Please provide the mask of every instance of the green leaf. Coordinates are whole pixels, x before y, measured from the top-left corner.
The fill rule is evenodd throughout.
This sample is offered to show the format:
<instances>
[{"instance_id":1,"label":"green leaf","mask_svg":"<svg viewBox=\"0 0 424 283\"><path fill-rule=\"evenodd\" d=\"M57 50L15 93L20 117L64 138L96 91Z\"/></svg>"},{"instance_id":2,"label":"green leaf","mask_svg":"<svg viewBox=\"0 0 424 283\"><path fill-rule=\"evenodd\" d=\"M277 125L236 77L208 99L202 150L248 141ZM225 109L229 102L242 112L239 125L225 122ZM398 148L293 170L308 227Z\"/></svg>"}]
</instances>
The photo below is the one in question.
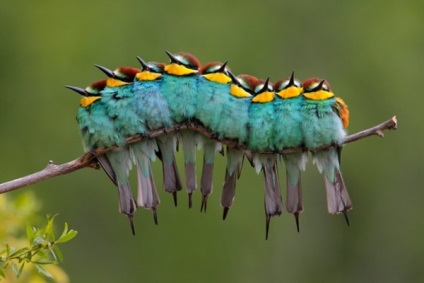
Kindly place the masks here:
<instances>
[{"instance_id":1,"label":"green leaf","mask_svg":"<svg viewBox=\"0 0 424 283\"><path fill-rule=\"evenodd\" d=\"M22 263L17 276L19 279L19 277L22 273L23 269L25 265L25 261L23 262Z\"/></svg>"},{"instance_id":2,"label":"green leaf","mask_svg":"<svg viewBox=\"0 0 424 283\"><path fill-rule=\"evenodd\" d=\"M48 221L46 226L44 230L45 232L45 237L48 238L49 238L54 241L54 236L53 229L54 221L55 217L59 214L55 214L54 216L50 217L49 216L47 217Z\"/></svg>"},{"instance_id":3,"label":"green leaf","mask_svg":"<svg viewBox=\"0 0 424 283\"><path fill-rule=\"evenodd\" d=\"M69 241L75 237L78 233L78 232L74 230L70 230L67 234L63 235L62 233L62 236L55 242L58 243L64 243Z\"/></svg>"},{"instance_id":4,"label":"green leaf","mask_svg":"<svg viewBox=\"0 0 424 283\"><path fill-rule=\"evenodd\" d=\"M53 260L47 259L39 259L41 260L32 261L33 264L43 265L52 264L58 264L58 262Z\"/></svg>"},{"instance_id":5,"label":"green leaf","mask_svg":"<svg viewBox=\"0 0 424 283\"><path fill-rule=\"evenodd\" d=\"M33 226L29 224L27 224L26 227L27 239L28 237L29 243L32 243L35 237L35 230Z\"/></svg>"},{"instance_id":6,"label":"green leaf","mask_svg":"<svg viewBox=\"0 0 424 283\"><path fill-rule=\"evenodd\" d=\"M54 250L52 247L50 247L48 248L52 256L57 263L58 259Z\"/></svg>"},{"instance_id":7,"label":"green leaf","mask_svg":"<svg viewBox=\"0 0 424 283\"><path fill-rule=\"evenodd\" d=\"M64 229L60 237L61 237L67 234L68 232L68 225L66 221L64 224Z\"/></svg>"},{"instance_id":8,"label":"green leaf","mask_svg":"<svg viewBox=\"0 0 424 283\"><path fill-rule=\"evenodd\" d=\"M11 248L9 244L6 243L6 256L8 257L10 253Z\"/></svg>"},{"instance_id":9,"label":"green leaf","mask_svg":"<svg viewBox=\"0 0 424 283\"><path fill-rule=\"evenodd\" d=\"M63 255L61 251L58 246L59 245L54 245L53 247L55 251L57 258L61 261L63 261Z\"/></svg>"},{"instance_id":10,"label":"green leaf","mask_svg":"<svg viewBox=\"0 0 424 283\"><path fill-rule=\"evenodd\" d=\"M4 278L6 278L4 273L2 269L0 269L0 276Z\"/></svg>"},{"instance_id":11,"label":"green leaf","mask_svg":"<svg viewBox=\"0 0 424 283\"><path fill-rule=\"evenodd\" d=\"M12 265L12 270L18 278L19 274L19 270L18 266L14 263L12 263L11 267Z\"/></svg>"},{"instance_id":12,"label":"green leaf","mask_svg":"<svg viewBox=\"0 0 424 283\"><path fill-rule=\"evenodd\" d=\"M40 273L47 277L52 278L54 277L47 271L38 264L34 264L34 265L39 273Z\"/></svg>"},{"instance_id":13,"label":"green leaf","mask_svg":"<svg viewBox=\"0 0 424 283\"><path fill-rule=\"evenodd\" d=\"M9 257L19 257L23 254L27 252L29 249L26 247L19 249L10 254Z\"/></svg>"}]
</instances>

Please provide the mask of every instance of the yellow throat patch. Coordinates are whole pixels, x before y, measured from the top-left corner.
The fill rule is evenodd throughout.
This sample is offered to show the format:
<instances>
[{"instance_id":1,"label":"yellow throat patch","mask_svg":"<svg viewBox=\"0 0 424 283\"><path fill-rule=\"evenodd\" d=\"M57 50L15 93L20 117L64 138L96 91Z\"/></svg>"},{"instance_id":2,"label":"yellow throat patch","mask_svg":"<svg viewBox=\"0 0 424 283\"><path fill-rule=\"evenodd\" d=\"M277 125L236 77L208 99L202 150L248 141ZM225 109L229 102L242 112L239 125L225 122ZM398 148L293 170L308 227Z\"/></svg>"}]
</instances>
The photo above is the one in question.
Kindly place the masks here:
<instances>
[{"instance_id":1,"label":"yellow throat patch","mask_svg":"<svg viewBox=\"0 0 424 283\"><path fill-rule=\"evenodd\" d=\"M88 107L89 106L96 101L102 98L99 96L88 96L90 97L85 97L81 98L80 102L80 106L84 108Z\"/></svg>"},{"instance_id":2,"label":"yellow throat patch","mask_svg":"<svg viewBox=\"0 0 424 283\"><path fill-rule=\"evenodd\" d=\"M156 80L161 77L162 77L162 74L158 73L156 73L148 71L143 71L141 72L136 74L136 79L140 81L152 81Z\"/></svg>"},{"instance_id":3,"label":"yellow throat patch","mask_svg":"<svg viewBox=\"0 0 424 283\"><path fill-rule=\"evenodd\" d=\"M252 102L259 103L266 103L272 101L274 98L274 92L272 91L265 91L255 96L252 100Z\"/></svg>"},{"instance_id":4,"label":"yellow throat patch","mask_svg":"<svg viewBox=\"0 0 424 283\"><path fill-rule=\"evenodd\" d=\"M106 86L109 87L118 87L124 85L130 84L131 83L121 81L121 80L114 79L112 78L108 78L106 82Z\"/></svg>"},{"instance_id":5,"label":"yellow throat patch","mask_svg":"<svg viewBox=\"0 0 424 283\"><path fill-rule=\"evenodd\" d=\"M334 97L334 93L322 90L318 90L320 91L308 92L303 94L307 99L316 100L325 100Z\"/></svg>"},{"instance_id":6,"label":"yellow throat patch","mask_svg":"<svg viewBox=\"0 0 424 283\"><path fill-rule=\"evenodd\" d=\"M239 86L234 84L232 84L230 88L230 94L238 98L249 98L253 96Z\"/></svg>"},{"instance_id":7,"label":"yellow throat patch","mask_svg":"<svg viewBox=\"0 0 424 283\"><path fill-rule=\"evenodd\" d=\"M176 64L177 63L172 63L165 66L164 70L169 74L177 76L182 76L196 73L199 71L191 69L190 69L182 65Z\"/></svg>"},{"instance_id":8,"label":"yellow throat patch","mask_svg":"<svg viewBox=\"0 0 424 283\"><path fill-rule=\"evenodd\" d=\"M203 77L210 81L219 83L224 84L230 83L231 82L231 78L225 74L223 73L210 73L212 74L207 74L203 75Z\"/></svg>"},{"instance_id":9,"label":"yellow throat patch","mask_svg":"<svg viewBox=\"0 0 424 283\"><path fill-rule=\"evenodd\" d=\"M286 99L296 97L300 95L302 93L303 89L304 88L300 87L291 86L285 89L284 89L277 93L278 96L284 99Z\"/></svg>"}]
</instances>

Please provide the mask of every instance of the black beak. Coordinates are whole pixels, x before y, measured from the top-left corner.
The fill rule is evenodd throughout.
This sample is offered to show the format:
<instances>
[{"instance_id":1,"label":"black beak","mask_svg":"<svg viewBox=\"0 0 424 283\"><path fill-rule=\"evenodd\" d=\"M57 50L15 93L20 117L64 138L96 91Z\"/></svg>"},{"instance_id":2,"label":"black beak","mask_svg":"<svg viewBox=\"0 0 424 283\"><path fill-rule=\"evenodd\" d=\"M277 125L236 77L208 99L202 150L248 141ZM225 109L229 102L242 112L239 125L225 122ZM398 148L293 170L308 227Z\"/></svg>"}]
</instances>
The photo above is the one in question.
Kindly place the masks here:
<instances>
[{"instance_id":1,"label":"black beak","mask_svg":"<svg viewBox=\"0 0 424 283\"><path fill-rule=\"evenodd\" d=\"M264 84L262 88L258 93L262 93L263 92L268 91L269 87L268 89L269 81L269 76L264 83Z\"/></svg>"},{"instance_id":2,"label":"black beak","mask_svg":"<svg viewBox=\"0 0 424 283\"><path fill-rule=\"evenodd\" d=\"M88 94L86 90L79 87L72 86L66 85L65 87L76 92L81 95L86 96L88 96Z\"/></svg>"},{"instance_id":3,"label":"black beak","mask_svg":"<svg viewBox=\"0 0 424 283\"><path fill-rule=\"evenodd\" d=\"M173 54L168 51L165 51L169 58L170 58L171 62L172 63L181 64L181 63Z\"/></svg>"},{"instance_id":4,"label":"black beak","mask_svg":"<svg viewBox=\"0 0 424 283\"><path fill-rule=\"evenodd\" d=\"M112 72L114 71L112 71L107 68L100 65L95 64L95 66L108 76L110 78L116 78L116 75Z\"/></svg>"},{"instance_id":5,"label":"black beak","mask_svg":"<svg viewBox=\"0 0 424 283\"><path fill-rule=\"evenodd\" d=\"M142 70L145 71L149 71L151 70L149 66L147 64L141 57L137 56L137 58L140 63L142 67Z\"/></svg>"},{"instance_id":6,"label":"black beak","mask_svg":"<svg viewBox=\"0 0 424 283\"><path fill-rule=\"evenodd\" d=\"M294 71L293 71L290 78L289 85L290 86L294 86L295 85L294 82Z\"/></svg>"},{"instance_id":7,"label":"black beak","mask_svg":"<svg viewBox=\"0 0 424 283\"><path fill-rule=\"evenodd\" d=\"M219 68L217 72L225 73L226 71L226 66L228 62L227 60L225 63L224 62L220 68Z\"/></svg>"}]
</instances>

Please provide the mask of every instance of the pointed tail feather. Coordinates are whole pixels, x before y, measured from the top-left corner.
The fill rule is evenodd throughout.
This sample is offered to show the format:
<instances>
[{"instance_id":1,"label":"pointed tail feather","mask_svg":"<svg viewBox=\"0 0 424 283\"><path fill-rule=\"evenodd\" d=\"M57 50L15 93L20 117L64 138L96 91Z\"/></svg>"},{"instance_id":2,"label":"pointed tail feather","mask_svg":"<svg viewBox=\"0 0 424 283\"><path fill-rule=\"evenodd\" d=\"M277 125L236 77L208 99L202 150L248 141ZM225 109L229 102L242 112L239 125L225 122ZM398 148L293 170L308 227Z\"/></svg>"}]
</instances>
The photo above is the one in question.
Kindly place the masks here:
<instances>
[{"instance_id":1,"label":"pointed tail feather","mask_svg":"<svg viewBox=\"0 0 424 283\"><path fill-rule=\"evenodd\" d=\"M163 168L163 178L164 188L166 192L174 193L181 190L182 186L179 175L178 170L175 159L174 159L172 163L171 164L165 163L167 162L162 162Z\"/></svg>"},{"instance_id":2,"label":"pointed tail feather","mask_svg":"<svg viewBox=\"0 0 424 283\"><path fill-rule=\"evenodd\" d=\"M200 188L203 196L208 196L213 190L213 174L214 164L209 164L204 161L202 171L201 186Z\"/></svg>"},{"instance_id":3,"label":"pointed tail feather","mask_svg":"<svg viewBox=\"0 0 424 283\"><path fill-rule=\"evenodd\" d=\"M243 164L244 156L244 152L227 147L227 163L224 183L222 192L221 197L221 204L224 208L224 212L223 219L225 219L227 215L229 208L231 207L235 197L236 183L237 179L240 177Z\"/></svg>"},{"instance_id":4,"label":"pointed tail feather","mask_svg":"<svg viewBox=\"0 0 424 283\"><path fill-rule=\"evenodd\" d=\"M144 207L151 209L153 215L153 219L155 224L158 225L158 221L156 208L157 206L160 202L159 196L157 192L156 186L154 180L151 168L150 169L150 173L149 175L151 187L150 190L151 197L151 201L150 203L146 203L146 206Z\"/></svg>"},{"instance_id":5,"label":"pointed tail feather","mask_svg":"<svg viewBox=\"0 0 424 283\"><path fill-rule=\"evenodd\" d=\"M262 169L264 176L265 187L264 188L265 193L264 202L266 221L266 239L268 239L269 230L271 217L277 215L281 215L283 207L280 185L278 174L277 159L272 160L268 159L264 165L263 163Z\"/></svg>"},{"instance_id":6,"label":"pointed tail feather","mask_svg":"<svg viewBox=\"0 0 424 283\"><path fill-rule=\"evenodd\" d=\"M185 174L187 190L188 194L192 194L197 187L197 183L196 168L195 163L192 163L190 162L185 164Z\"/></svg>"},{"instance_id":7,"label":"pointed tail feather","mask_svg":"<svg viewBox=\"0 0 424 283\"><path fill-rule=\"evenodd\" d=\"M351 209L352 209L352 202L344 182L341 171L338 168L335 173L335 176L336 190L340 192L340 196L343 203L344 204L343 211L347 211Z\"/></svg>"},{"instance_id":8,"label":"pointed tail feather","mask_svg":"<svg viewBox=\"0 0 424 283\"><path fill-rule=\"evenodd\" d=\"M221 204L223 208L224 206L224 214L223 219L225 219L229 209L232 206L235 196L236 185L237 175L235 171L231 176L228 172L226 172L225 179L221 196Z\"/></svg>"},{"instance_id":9,"label":"pointed tail feather","mask_svg":"<svg viewBox=\"0 0 424 283\"><path fill-rule=\"evenodd\" d=\"M195 161L196 161L196 132L191 130L185 130L180 133L180 137L183 148L184 156L185 170L185 174L187 191L190 195L197 187L197 181Z\"/></svg>"},{"instance_id":10,"label":"pointed tail feather","mask_svg":"<svg viewBox=\"0 0 424 283\"><path fill-rule=\"evenodd\" d=\"M107 155L100 155L102 156L98 156L97 159L100 165L113 183L117 186L116 174L115 173L109 161L106 156Z\"/></svg>"},{"instance_id":11,"label":"pointed tail feather","mask_svg":"<svg viewBox=\"0 0 424 283\"><path fill-rule=\"evenodd\" d=\"M206 212L207 202L208 196L212 193L213 189L213 170L214 164L209 164L204 161L202 170L201 185L200 187L202 195L201 212L203 211Z\"/></svg>"},{"instance_id":12,"label":"pointed tail feather","mask_svg":"<svg viewBox=\"0 0 424 283\"><path fill-rule=\"evenodd\" d=\"M174 198L174 202L176 203L176 192L181 190L182 187L174 154L176 150L176 146L177 140L175 134L168 134L170 135L161 136L157 138L157 142L159 149L159 156L162 162L163 174L163 182L164 190L173 194Z\"/></svg>"},{"instance_id":13,"label":"pointed tail feather","mask_svg":"<svg viewBox=\"0 0 424 283\"><path fill-rule=\"evenodd\" d=\"M286 207L286 208L289 213L299 213L303 212L303 201L301 187L301 180L299 179L297 183L293 185L291 183L288 179L288 175L287 177L286 183L287 185Z\"/></svg>"},{"instance_id":14,"label":"pointed tail feather","mask_svg":"<svg viewBox=\"0 0 424 283\"><path fill-rule=\"evenodd\" d=\"M137 204L147 209L154 209L160 202L159 198L154 181L151 169L149 163L149 172L147 178L140 168L137 170L138 184L138 189Z\"/></svg>"},{"instance_id":15,"label":"pointed tail feather","mask_svg":"<svg viewBox=\"0 0 424 283\"><path fill-rule=\"evenodd\" d=\"M128 183L124 184L122 184L118 183L118 187L119 205L120 212L126 215L131 216L134 214L137 208L131 189Z\"/></svg>"},{"instance_id":16,"label":"pointed tail feather","mask_svg":"<svg viewBox=\"0 0 424 283\"><path fill-rule=\"evenodd\" d=\"M303 201L301 183L301 171L305 169L307 159L306 154L302 153L295 153L291 154L286 154L282 155L286 168L286 208L289 213L297 214L296 219L298 219L298 214L303 212Z\"/></svg>"},{"instance_id":17,"label":"pointed tail feather","mask_svg":"<svg viewBox=\"0 0 424 283\"><path fill-rule=\"evenodd\" d=\"M133 220L133 215L137 208L133 195L128 183L124 185L119 184L114 170L109 161L106 155L102 155L97 157L100 165L104 170L113 183L117 186L118 191L119 205L119 211L127 216L130 222L131 229L134 236L135 234L135 230Z\"/></svg>"},{"instance_id":18,"label":"pointed tail feather","mask_svg":"<svg viewBox=\"0 0 424 283\"><path fill-rule=\"evenodd\" d=\"M283 206L280 187L278 176L278 172L277 172L275 164L271 165L265 164L262 169L264 174L265 186L265 206L266 214L270 216L281 215Z\"/></svg>"},{"instance_id":19,"label":"pointed tail feather","mask_svg":"<svg viewBox=\"0 0 424 283\"><path fill-rule=\"evenodd\" d=\"M154 209L160 204L160 200L156 187L154 180L153 174L151 169L150 171L150 182L152 186L151 188L152 192L152 209ZM157 223L157 219L155 222Z\"/></svg>"},{"instance_id":20,"label":"pointed tail feather","mask_svg":"<svg viewBox=\"0 0 424 283\"><path fill-rule=\"evenodd\" d=\"M158 203L158 198L152 172L150 159L155 156L154 155L155 150L152 146L152 141L141 141L130 146L133 161L137 167L138 191L137 204L148 209L154 208Z\"/></svg>"},{"instance_id":21,"label":"pointed tail feather","mask_svg":"<svg viewBox=\"0 0 424 283\"><path fill-rule=\"evenodd\" d=\"M340 170L335 169L335 175L334 182L330 181L326 174L324 174L325 184L327 196L327 200L328 212L332 214L336 214L348 211L352 208L352 203L349 195L344 183Z\"/></svg>"},{"instance_id":22,"label":"pointed tail feather","mask_svg":"<svg viewBox=\"0 0 424 283\"><path fill-rule=\"evenodd\" d=\"M204 150L203 163L201 179L200 188L202 194L202 198L201 211L206 212L206 204L208 196L212 193L213 189L213 177L214 161L216 153L220 150L222 150L222 144L208 139L204 137L201 140Z\"/></svg>"}]
</instances>

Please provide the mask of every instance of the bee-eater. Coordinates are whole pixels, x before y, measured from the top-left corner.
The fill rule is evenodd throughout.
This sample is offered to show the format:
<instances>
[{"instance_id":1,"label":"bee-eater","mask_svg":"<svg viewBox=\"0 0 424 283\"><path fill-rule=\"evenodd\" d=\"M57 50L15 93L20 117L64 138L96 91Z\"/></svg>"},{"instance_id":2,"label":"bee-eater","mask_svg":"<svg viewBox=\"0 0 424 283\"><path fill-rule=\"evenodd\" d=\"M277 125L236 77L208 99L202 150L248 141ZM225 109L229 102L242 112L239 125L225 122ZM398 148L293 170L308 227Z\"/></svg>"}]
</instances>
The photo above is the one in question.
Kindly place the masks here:
<instances>
[{"instance_id":1,"label":"bee-eater","mask_svg":"<svg viewBox=\"0 0 424 283\"><path fill-rule=\"evenodd\" d=\"M218 136L217 131L221 118L222 109L219 105L228 99L230 89L231 81L226 68L227 62L223 63L217 62L212 62L203 66L200 70L200 75L198 83L197 109L196 114L196 118L206 127L210 129L214 136ZM200 188L202 194L201 211L206 212L207 202L208 195L212 193L213 187L213 176L214 160L216 152L222 151L222 144L215 140L214 138L210 139L199 134L199 143L201 143L204 150L203 165Z\"/></svg>"},{"instance_id":2,"label":"bee-eater","mask_svg":"<svg viewBox=\"0 0 424 283\"><path fill-rule=\"evenodd\" d=\"M345 186L340 168L340 162L341 145L346 135L345 127L347 128L349 121L349 112L347 106L342 99L336 98L328 82L317 78L312 78L303 82L304 97L302 109L302 128L304 136L305 146L309 149L311 149L326 145L336 145L332 148L312 152L313 162L316 163L319 171L324 174L325 184L327 195L327 204L329 213L334 214L339 213L343 213L348 225L347 211L353 207L347 190Z\"/></svg>"},{"instance_id":3,"label":"bee-eater","mask_svg":"<svg viewBox=\"0 0 424 283\"><path fill-rule=\"evenodd\" d=\"M101 91L106 87L107 80L102 80L94 83L85 89L76 87L66 86L70 89L84 96L81 100L77 115L77 120L83 139L84 147L86 152L100 147L121 146L117 149L109 151L102 156L97 157L98 161L112 181L115 183L118 189L120 212L124 214L129 218L133 235L135 232L133 222L133 216L137 207L130 187L128 181L128 176L131 165L129 152L125 145L126 143L125 137L118 131L113 120L108 114L107 106L101 95Z\"/></svg>"},{"instance_id":4,"label":"bee-eater","mask_svg":"<svg viewBox=\"0 0 424 283\"><path fill-rule=\"evenodd\" d=\"M265 82L259 81L254 88L255 94L252 100L249 110L249 121L248 125L249 131L249 142L248 140L249 149L253 151L268 150L273 150L273 145L272 141L274 132L274 100L275 93L273 88L269 84L268 78ZM268 237L269 226L271 216L281 215L283 206L277 164L278 158L278 154L273 154L253 153L253 164L258 174L261 170L264 175L264 203L266 219L266 240Z\"/></svg>"},{"instance_id":5,"label":"bee-eater","mask_svg":"<svg viewBox=\"0 0 424 283\"><path fill-rule=\"evenodd\" d=\"M219 106L221 109L221 118L216 130L219 139L232 139L237 141L238 145L246 145L248 140L248 134L249 108L253 94L253 90L249 84L253 77L240 76L236 77L228 70L228 74L231 78L231 83L229 93ZM227 147L226 154L227 162L223 187L221 197L221 204L223 207L223 219L225 219L232 204L235 196L236 182L241 173L245 153L244 151Z\"/></svg>"},{"instance_id":6,"label":"bee-eater","mask_svg":"<svg viewBox=\"0 0 424 283\"><path fill-rule=\"evenodd\" d=\"M164 67L164 71L161 88L161 93L167 101L172 117L176 123L188 122L195 117L197 100L197 87L200 65L199 59L188 53L180 52L174 55L166 50L166 53L170 59L170 63ZM197 187L195 159L196 159L196 132L192 130L182 130L180 133L180 140L183 148L184 156L186 185L189 198L189 209L192 205L192 193Z\"/></svg>"},{"instance_id":7,"label":"bee-eater","mask_svg":"<svg viewBox=\"0 0 424 283\"><path fill-rule=\"evenodd\" d=\"M134 91L135 105L139 117L145 121L147 130L154 130L172 126L174 123L166 98L162 95L161 90L163 80L163 76L165 64L156 62L145 62L139 57L137 57L142 66L142 71L136 74L133 91ZM182 187L175 158L175 154L177 145L177 136L174 134L165 134L156 138L159 149L159 156L162 162L163 174L163 185L165 191L173 194L174 204L177 205L177 193Z\"/></svg>"},{"instance_id":8,"label":"bee-eater","mask_svg":"<svg viewBox=\"0 0 424 283\"><path fill-rule=\"evenodd\" d=\"M96 65L99 68L108 76L106 86L101 92L107 106L109 116L113 117L115 125L122 134L127 137L139 134L145 134L147 130L145 117L140 117L138 109L136 107L137 98L133 91L135 76L142 71L136 68L128 67L120 67L113 71L102 66ZM157 145L155 140L148 140L144 140L128 145L128 149L132 160L137 167L138 189L137 204L152 211L155 223L157 224L157 218L156 207L160 202L152 172L150 160L155 160L155 153L157 150Z\"/></svg>"},{"instance_id":9,"label":"bee-eater","mask_svg":"<svg viewBox=\"0 0 424 283\"><path fill-rule=\"evenodd\" d=\"M304 139L302 129L302 106L303 98L302 94L303 90L300 82L294 78L294 71L290 78L286 78L274 84L274 88L276 93L276 99L273 101L274 105L274 130L272 142L276 150L280 151L284 149L303 147ZM286 169L286 208L289 213L293 213L295 217L297 229L299 232L299 213L303 212L303 203L301 185L301 171L305 170L307 158L307 154L303 152L298 153L282 154Z\"/></svg>"}]
</instances>

